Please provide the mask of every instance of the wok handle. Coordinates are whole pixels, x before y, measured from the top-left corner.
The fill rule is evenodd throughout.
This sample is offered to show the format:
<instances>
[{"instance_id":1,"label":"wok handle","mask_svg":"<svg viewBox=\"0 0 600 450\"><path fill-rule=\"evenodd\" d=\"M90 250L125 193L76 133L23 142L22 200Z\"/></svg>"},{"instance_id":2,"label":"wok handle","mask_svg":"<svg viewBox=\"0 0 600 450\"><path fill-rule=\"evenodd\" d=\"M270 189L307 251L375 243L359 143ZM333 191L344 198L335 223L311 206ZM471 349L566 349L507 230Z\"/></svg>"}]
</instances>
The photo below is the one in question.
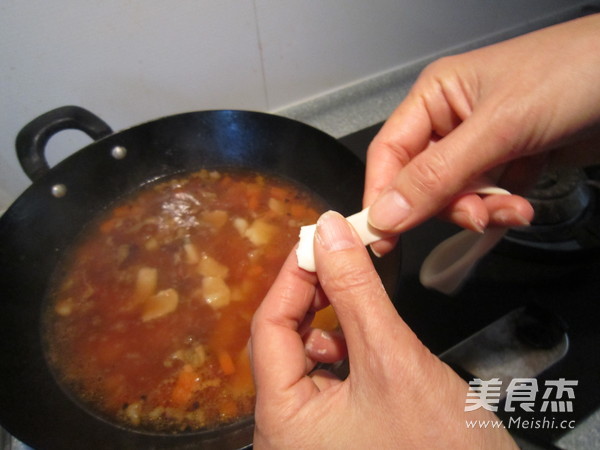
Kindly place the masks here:
<instances>
[{"instance_id":1,"label":"wok handle","mask_svg":"<svg viewBox=\"0 0 600 450\"><path fill-rule=\"evenodd\" d=\"M93 139L98 140L113 133L112 129L100 118L83 108L76 106L64 106L50 111L36 118L22 128L16 139L16 151L19 162L26 175L34 182L39 179L51 169L45 157L45 149L48 142L51 137L62 130L71 129L81 130Z\"/></svg>"}]
</instances>

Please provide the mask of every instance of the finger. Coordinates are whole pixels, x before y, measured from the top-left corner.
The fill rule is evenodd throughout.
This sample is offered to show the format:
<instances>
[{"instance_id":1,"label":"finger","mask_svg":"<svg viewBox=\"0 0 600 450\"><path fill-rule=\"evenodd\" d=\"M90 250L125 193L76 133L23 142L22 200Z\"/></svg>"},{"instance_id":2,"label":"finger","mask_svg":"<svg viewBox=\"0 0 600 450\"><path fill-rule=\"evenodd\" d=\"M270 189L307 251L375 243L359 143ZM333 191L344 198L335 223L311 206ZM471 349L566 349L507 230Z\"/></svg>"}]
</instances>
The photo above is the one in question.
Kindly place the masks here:
<instances>
[{"instance_id":1,"label":"finger","mask_svg":"<svg viewBox=\"0 0 600 450\"><path fill-rule=\"evenodd\" d=\"M533 218L533 209L529 202L521 196L513 195L487 195L482 197L476 194L470 194L457 198L441 211L438 217L452 222L461 227L477 232L482 232L489 226L506 227L528 226Z\"/></svg>"},{"instance_id":2,"label":"finger","mask_svg":"<svg viewBox=\"0 0 600 450\"><path fill-rule=\"evenodd\" d=\"M396 175L389 186L371 205L369 219L372 226L384 231L397 233L412 227L429 217L437 214L475 179L490 168L503 163L502 149L506 144L503 140L507 130L491 131L488 122L481 119L481 114L474 114L451 133L435 144L429 145L427 149L412 158Z\"/></svg>"},{"instance_id":3,"label":"finger","mask_svg":"<svg viewBox=\"0 0 600 450\"><path fill-rule=\"evenodd\" d=\"M317 284L315 295L310 309L313 313L320 310L323 309L329 305L329 300L323 291L321 286Z\"/></svg>"},{"instance_id":4,"label":"finger","mask_svg":"<svg viewBox=\"0 0 600 450\"><path fill-rule=\"evenodd\" d=\"M310 375L313 381L320 391L322 391L330 388L342 382L336 375L326 370L320 369L316 370Z\"/></svg>"},{"instance_id":5,"label":"finger","mask_svg":"<svg viewBox=\"0 0 600 450\"><path fill-rule=\"evenodd\" d=\"M441 219L446 220L466 229L481 233L489 226L502 227L517 227L530 225L534 215L534 211L530 203L521 196L513 195L489 195L481 197L477 194L466 194L453 200L437 215ZM376 256L382 256L393 250L398 241L398 235L372 243L370 247Z\"/></svg>"},{"instance_id":6,"label":"finger","mask_svg":"<svg viewBox=\"0 0 600 450\"><path fill-rule=\"evenodd\" d=\"M482 198L489 215L489 222L490 226L505 227L510 227L529 226L534 217L534 210L531 204L525 198L515 195L508 196L496 195L493 195Z\"/></svg>"},{"instance_id":7,"label":"finger","mask_svg":"<svg viewBox=\"0 0 600 450\"><path fill-rule=\"evenodd\" d=\"M348 222L337 213L329 212L320 217L315 235L315 253L317 272L321 285L335 311L346 340L351 371L356 378L378 369L373 364L381 350L390 339L395 339L395 345L402 347L403 342L411 332L401 320L387 295L364 246Z\"/></svg>"},{"instance_id":8,"label":"finger","mask_svg":"<svg viewBox=\"0 0 600 450\"><path fill-rule=\"evenodd\" d=\"M438 215L440 217L466 229L480 233L484 231L488 224L489 220L489 215L482 198L476 194L465 194L451 201Z\"/></svg>"},{"instance_id":9,"label":"finger","mask_svg":"<svg viewBox=\"0 0 600 450\"><path fill-rule=\"evenodd\" d=\"M455 65L446 58L429 65L420 75L407 96L390 116L369 146L367 156L365 191L363 202L364 207L370 206L383 191L390 185L396 174L418 154L424 151L441 137L448 135L472 113L472 105L462 83L452 81L456 79ZM443 78L451 82L440 82Z\"/></svg>"},{"instance_id":10,"label":"finger","mask_svg":"<svg viewBox=\"0 0 600 450\"><path fill-rule=\"evenodd\" d=\"M382 239L371 244L370 247L372 251L376 256L380 257L388 253L393 250L398 243L399 239L398 235L383 239Z\"/></svg>"},{"instance_id":11,"label":"finger","mask_svg":"<svg viewBox=\"0 0 600 450\"><path fill-rule=\"evenodd\" d=\"M411 92L407 97L397 108L384 124L370 144L367 152L365 186L363 201L363 207L371 205L380 194L389 186L396 175L412 158L416 154L424 150L429 143L432 133L432 128L428 114L419 98Z\"/></svg>"},{"instance_id":12,"label":"finger","mask_svg":"<svg viewBox=\"0 0 600 450\"><path fill-rule=\"evenodd\" d=\"M304 334L305 346L305 350L307 355L311 360L323 363L332 363L342 360L347 357L347 350L344 335L338 331L327 331L315 328Z\"/></svg>"},{"instance_id":13,"label":"finger","mask_svg":"<svg viewBox=\"0 0 600 450\"><path fill-rule=\"evenodd\" d=\"M308 332L311 328L311 324L314 320L315 314L313 311L309 310L306 314L302 321L298 325L296 330L298 334L302 336L303 335Z\"/></svg>"},{"instance_id":14,"label":"finger","mask_svg":"<svg viewBox=\"0 0 600 450\"><path fill-rule=\"evenodd\" d=\"M363 207L370 206L384 190L388 188L399 171L407 164L414 155L426 149L431 140L432 126L429 120L429 116L418 96L411 91L407 97L387 120L377 134L369 146L367 156L365 186L363 198ZM393 236L373 243L370 247L374 254L380 257L392 251L398 243L398 237Z\"/></svg>"},{"instance_id":15,"label":"finger","mask_svg":"<svg viewBox=\"0 0 600 450\"><path fill-rule=\"evenodd\" d=\"M274 283L254 315L251 330L251 349L253 369L257 391L257 402L259 392L262 398L275 399L306 376L307 364L303 341L298 331L305 323L305 318L315 295L316 278L314 274L298 268L295 251L291 251Z\"/></svg>"},{"instance_id":16,"label":"finger","mask_svg":"<svg viewBox=\"0 0 600 450\"><path fill-rule=\"evenodd\" d=\"M465 194L451 201L438 215L439 218L446 220L466 229L479 233L483 232L490 222L490 212L482 198L476 194ZM398 235L394 237L380 240L371 245L371 249L378 257L386 254L393 249L398 240ZM504 222L505 226L514 226L508 224L512 216L508 215L508 221Z\"/></svg>"}]
</instances>

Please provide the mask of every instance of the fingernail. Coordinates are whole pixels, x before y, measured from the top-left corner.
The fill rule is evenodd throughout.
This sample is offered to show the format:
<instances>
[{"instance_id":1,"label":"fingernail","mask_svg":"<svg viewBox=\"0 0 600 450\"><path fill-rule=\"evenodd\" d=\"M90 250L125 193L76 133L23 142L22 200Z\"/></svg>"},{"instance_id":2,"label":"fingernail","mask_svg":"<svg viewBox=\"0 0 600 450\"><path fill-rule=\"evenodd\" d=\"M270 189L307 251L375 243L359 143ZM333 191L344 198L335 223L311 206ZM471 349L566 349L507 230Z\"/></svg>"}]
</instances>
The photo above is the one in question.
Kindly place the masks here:
<instances>
[{"instance_id":1,"label":"fingernail","mask_svg":"<svg viewBox=\"0 0 600 450\"><path fill-rule=\"evenodd\" d=\"M383 255L374 248L372 244L368 247L370 247L371 251L377 258L381 258Z\"/></svg>"},{"instance_id":2,"label":"fingernail","mask_svg":"<svg viewBox=\"0 0 600 450\"><path fill-rule=\"evenodd\" d=\"M516 223L517 221L517 226L530 226L531 224L531 222L523 216L517 213L515 213L514 216Z\"/></svg>"},{"instance_id":3,"label":"fingernail","mask_svg":"<svg viewBox=\"0 0 600 450\"><path fill-rule=\"evenodd\" d=\"M473 231L481 234L484 232L487 225L484 221L479 218L476 218L468 212L460 211L454 211L450 217L451 221L455 223Z\"/></svg>"},{"instance_id":4,"label":"fingernail","mask_svg":"<svg viewBox=\"0 0 600 450\"><path fill-rule=\"evenodd\" d=\"M491 219L495 222L500 224L504 224L510 226L530 226L530 221L516 211L512 209L499 209L501 210L494 211L491 215Z\"/></svg>"},{"instance_id":5,"label":"fingernail","mask_svg":"<svg viewBox=\"0 0 600 450\"><path fill-rule=\"evenodd\" d=\"M332 338L331 334L324 330L321 330L321 337L326 340L331 341L333 340L333 336Z\"/></svg>"},{"instance_id":6,"label":"fingernail","mask_svg":"<svg viewBox=\"0 0 600 450\"><path fill-rule=\"evenodd\" d=\"M316 233L316 238L323 248L329 251L336 251L350 248L356 245L350 226L344 217L334 212L330 211L323 214L317 222Z\"/></svg>"},{"instance_id":7,"label":"fingernail","mask_svg":"<svg viewBox=\"0 0 600 450\"><path fill-rule=\"evenodd\" d=\"M488 223L480 218L475 218L471 216L470 221L473 227L473 230L477 232L482 234L484 233Z\"/></svg>"},{"instance_id":8,"label":"fingernail","mask_svg":"<svg viewBox=\"0 0 600 450\"><path fill-rule=\"evenodd\" d=\"M391 230L397 227L403 221L407 218L411 211L411 207L403 196L397 191L390 189L379 198L375 202L370 208L369 219L370 224L374 227L381 230Z\"/></svg>"}]
</instances>

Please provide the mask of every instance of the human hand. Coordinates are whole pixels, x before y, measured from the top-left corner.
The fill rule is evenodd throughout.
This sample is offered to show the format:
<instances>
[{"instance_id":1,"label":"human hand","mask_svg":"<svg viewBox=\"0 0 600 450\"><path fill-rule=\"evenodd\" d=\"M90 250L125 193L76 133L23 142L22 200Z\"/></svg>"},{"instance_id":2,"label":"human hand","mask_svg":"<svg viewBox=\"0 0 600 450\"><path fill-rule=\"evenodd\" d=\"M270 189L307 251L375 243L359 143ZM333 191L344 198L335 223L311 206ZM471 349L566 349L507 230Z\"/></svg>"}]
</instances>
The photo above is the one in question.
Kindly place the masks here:
<instances>
[{"instance_id":1,"label":"human hand","mask_svg":"<svg viewBox=\"0 0 600 450\"><path fill-rule=\"evenodd\" d=\"M399 316L388 297L364 247L349 224L339 214L329 212L319 218L315 240L316 274L298 268L294 251L290 254L273 286L255 314L252 325L251 352L256 388L256 397L254 445L257 449L316 448L517 448L505 429L467 428L464 420L494 420L495 416L484 409L464 413L464 408L468 387L452 370L427 350ZM331 303L336 313L346 341L309 327L313 312ZM345 356L347 350L350 371L348 377L341 381L325 370L313 370L318 362L332 362Z\"/></svg>"},{"instance_id":2,"label":"human hand","mask_svg":"<svg viewBox=\"0 0 600 450\"><path fill-rule=\"evenodd\" d=\"M521 192L533 183L544 166L566 162L582 162L581 158L598 157L600 104L600 15L594 15L552 27L501 43L460 55L441 59L425 69L406 98L389 118L368 149L364 205L370 205L370 224L384 231L399 233L438 213L466 228L481 232L487 225L505 226L525 225L533 218L533 210L525 199L515 196L465 194L470 183L485 178L513 192ZM373 244L375 252L382 254L393 248L393 240ZM594 154L591 148L592 141L596 145Z\"/></svg>"}]
</instances>

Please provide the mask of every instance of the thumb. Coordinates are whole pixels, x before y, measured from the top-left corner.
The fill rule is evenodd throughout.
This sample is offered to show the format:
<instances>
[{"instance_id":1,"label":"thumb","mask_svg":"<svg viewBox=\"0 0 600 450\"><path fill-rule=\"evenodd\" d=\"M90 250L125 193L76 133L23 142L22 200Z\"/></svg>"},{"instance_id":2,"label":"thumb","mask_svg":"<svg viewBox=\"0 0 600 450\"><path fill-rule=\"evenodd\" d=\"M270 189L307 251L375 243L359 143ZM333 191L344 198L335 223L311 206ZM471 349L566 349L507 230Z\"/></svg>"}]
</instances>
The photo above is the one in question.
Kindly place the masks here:
<instances>
[{"instance_id":1,"label":"thumb","mask_svg":"<svg viewBox=\"0 0 600 450\"><path fill-rule=\"evenodd\" d=\"M450 133L437 142L432 142L420 152L416 153L395 175L388 186L375 200L370 208L369 221L372 226L380 230L396 233L406 230L437 214L459 196L465 195L469 185L479 179L487 171L503 162L507 162L503 153L507 143L502 138L506 133L496 129L499 125L490 125L482 114L474 113ZM460 202L465 207L467 202ZM512 157L517 155L516 149Z\"/></svg>"},{"instance_id":2,"label":"thumb","mask_svg":"<svg viewBox=\"0 0 600 450\"><path fill-rule=\"evenodd\" d=\"M373 369L372 365L363 362L377 357L385 343L395 341L395 345L399 344L398 339L413 339L414 335L400 318L388 296L365 248L353 228L339 213L327 212L318 219L315 237L315 260L319 282L335 311L345 336L351 367L355 362L356 370Z\"/></svg>"}]
</instances>

